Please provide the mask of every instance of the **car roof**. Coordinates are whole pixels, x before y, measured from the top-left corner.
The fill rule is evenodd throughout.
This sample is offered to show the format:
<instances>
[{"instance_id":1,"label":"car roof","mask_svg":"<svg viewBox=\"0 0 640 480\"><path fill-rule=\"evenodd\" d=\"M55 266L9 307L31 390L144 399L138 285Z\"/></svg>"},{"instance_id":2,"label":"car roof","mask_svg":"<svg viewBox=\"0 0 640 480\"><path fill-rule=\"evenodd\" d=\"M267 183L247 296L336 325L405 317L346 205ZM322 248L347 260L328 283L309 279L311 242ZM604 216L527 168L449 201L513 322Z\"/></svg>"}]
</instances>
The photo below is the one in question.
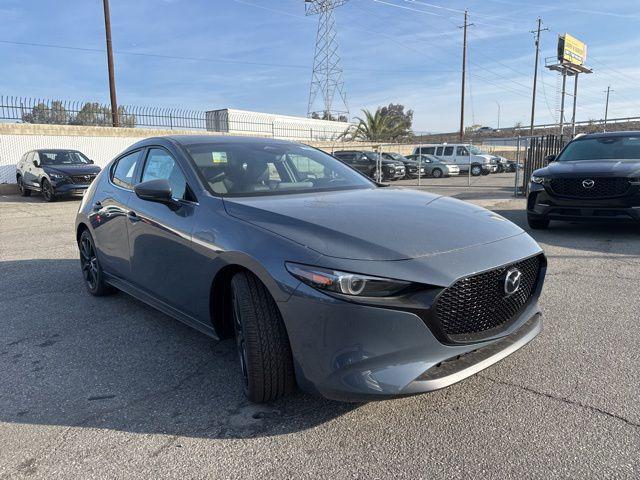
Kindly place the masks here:
<instances>
[{"instance_id":1,"label":"car roof","mask_svg":"<svg viewBox=\"0 0 640 480\"><path fill-rule=\"evenodd\" d=\"M300 144L292 141L261 137L223 135L170 135L166 136L148 138L144 141L151 141L161 139L166 139L171 140L182 145L189 145L207 143L220 143L218 144L232 143L236 144L240 143L245 144L278 145L289 144L287 145Z\"/></svg>"},{"instance_id":2,"label":"car roof","mask_svg":"<svg viewBox=\"0 0 640 480\"><path fill-rule=\"evenodd\" d=\"M75 149L69 149L49 148L43 148L41 149L36 149L31 151L36 152L79 152L79 150Z\"/></svg>"},{"instance_id":3,"label":"car roof","mask_svg":"<svg viewBox=\"0 0 640 480\"><path fill-rule=\"evenodd\" d=\"M573 140L580 140L592 138L608 138L628 136L640 136L640 131L616 131L614 132L609 132L591 133L582 135L578 138Z\"/></svg>"}]
</instances>

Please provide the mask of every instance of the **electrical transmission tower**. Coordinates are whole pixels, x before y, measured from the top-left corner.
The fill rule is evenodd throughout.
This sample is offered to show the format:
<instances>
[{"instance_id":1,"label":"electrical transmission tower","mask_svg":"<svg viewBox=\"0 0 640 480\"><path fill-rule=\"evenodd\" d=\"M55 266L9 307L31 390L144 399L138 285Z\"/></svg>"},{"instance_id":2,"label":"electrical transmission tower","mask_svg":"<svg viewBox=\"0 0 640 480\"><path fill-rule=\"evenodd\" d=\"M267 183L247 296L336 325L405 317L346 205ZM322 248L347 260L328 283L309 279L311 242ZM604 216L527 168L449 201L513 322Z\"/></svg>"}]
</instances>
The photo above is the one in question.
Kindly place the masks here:
<instances>
[{"instance_id":1,"label":"electrical transmission tower","mask_svg":"<svg viewBox=\"0 0 640 480\"><path fill-rule=\"evenodd\" d=\"M306 15L319 15L319 19L316 39L313 68L310 88L308 108L308 116L321 119L348 120L349 112L344 87L343 72L338 51L337 31L335 22L334 9L344 4L349 0L305 0L305 7ZM339 107L334 109L334 100L339 101Z\"/></svg>"}]
</instances>

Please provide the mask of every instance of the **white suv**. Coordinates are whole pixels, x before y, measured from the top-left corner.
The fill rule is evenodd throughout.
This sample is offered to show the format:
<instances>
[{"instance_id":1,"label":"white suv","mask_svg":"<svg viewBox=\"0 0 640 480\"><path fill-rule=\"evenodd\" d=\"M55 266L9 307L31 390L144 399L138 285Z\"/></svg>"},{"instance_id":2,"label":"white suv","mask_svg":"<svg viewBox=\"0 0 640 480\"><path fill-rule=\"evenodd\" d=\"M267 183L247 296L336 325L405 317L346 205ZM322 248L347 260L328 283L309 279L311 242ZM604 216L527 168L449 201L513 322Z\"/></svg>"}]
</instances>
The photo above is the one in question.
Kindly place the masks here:
<instances>
[{"instance_id":1,"label":"white suv","mask_svg":"<svg viewBox=\"0 0 640 480\"><path fill-rule=\"evenodd\" d=\"M461 173L467 173L471 168L471 175L476 176L497 172L498 168L498 158L485 152L481 151L478 147L468 144L452 144L445 143L441 144L429 144L416 147L413 152L415 154L426 154L433 155L447 162L458 165Z\"/></svg>"}]
</instances>

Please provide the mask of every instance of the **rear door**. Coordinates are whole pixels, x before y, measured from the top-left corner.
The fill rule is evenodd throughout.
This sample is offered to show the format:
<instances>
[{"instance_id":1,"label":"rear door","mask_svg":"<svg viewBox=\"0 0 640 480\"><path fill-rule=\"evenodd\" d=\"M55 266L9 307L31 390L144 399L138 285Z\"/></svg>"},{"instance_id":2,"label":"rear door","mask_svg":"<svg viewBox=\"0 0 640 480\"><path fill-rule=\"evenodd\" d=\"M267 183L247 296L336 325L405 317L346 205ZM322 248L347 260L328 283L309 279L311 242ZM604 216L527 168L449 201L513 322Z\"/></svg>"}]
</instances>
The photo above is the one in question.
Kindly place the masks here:
<instances>
[{"instance_id":1,"label":"rear door","mask_svg":"<svg viewBox=\"0 0 640 480\"><path fill-rule=\"evenodd\" d=\"M128 236L128 222L127 215L129 210L128 203L132 193L135 175L141 155L141 149L124 155L115 161L108 172L109 176L104 183L104 188L97 189L92 201L90 219L101 265L106 272L126 280L130 280L130 263L129 258L130 252Z\"/></svg>"}]
</instances>

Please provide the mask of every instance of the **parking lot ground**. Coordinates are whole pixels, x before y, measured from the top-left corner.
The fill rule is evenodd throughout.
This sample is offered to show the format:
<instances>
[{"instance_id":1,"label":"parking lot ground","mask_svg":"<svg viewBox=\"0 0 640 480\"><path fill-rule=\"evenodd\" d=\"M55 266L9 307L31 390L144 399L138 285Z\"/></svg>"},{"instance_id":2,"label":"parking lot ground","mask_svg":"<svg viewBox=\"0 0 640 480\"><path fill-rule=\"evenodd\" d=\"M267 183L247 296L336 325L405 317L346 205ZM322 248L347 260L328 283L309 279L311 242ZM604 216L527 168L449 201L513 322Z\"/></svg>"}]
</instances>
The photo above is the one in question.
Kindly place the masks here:
<instances>
[{"instance_id":1,"label":"parking lot ground","mask_svg":"<svg viewBox=\"0 0 640 480\"><path fill-rule=\"evenodd\" d=\"M215 342L122 293L98 299L87 295L82 284L72 226L78 200L44 204L37 195L30 199L10 196L0 200L0 478L502 478L638 478L640 471L640 320L640 229L634 226L589 226L552 224L552 230L531 232L544 248L549 259L549 270L541 301L545 324L543 332L527 347L468 380L438 392L394 400L364 404L335 403L296 392L293 396L267 405L252 405L243 398L233 341ZM508 199L493 206L497 212L526 228L523 200Z\"/></svg>"}]
</instances>

